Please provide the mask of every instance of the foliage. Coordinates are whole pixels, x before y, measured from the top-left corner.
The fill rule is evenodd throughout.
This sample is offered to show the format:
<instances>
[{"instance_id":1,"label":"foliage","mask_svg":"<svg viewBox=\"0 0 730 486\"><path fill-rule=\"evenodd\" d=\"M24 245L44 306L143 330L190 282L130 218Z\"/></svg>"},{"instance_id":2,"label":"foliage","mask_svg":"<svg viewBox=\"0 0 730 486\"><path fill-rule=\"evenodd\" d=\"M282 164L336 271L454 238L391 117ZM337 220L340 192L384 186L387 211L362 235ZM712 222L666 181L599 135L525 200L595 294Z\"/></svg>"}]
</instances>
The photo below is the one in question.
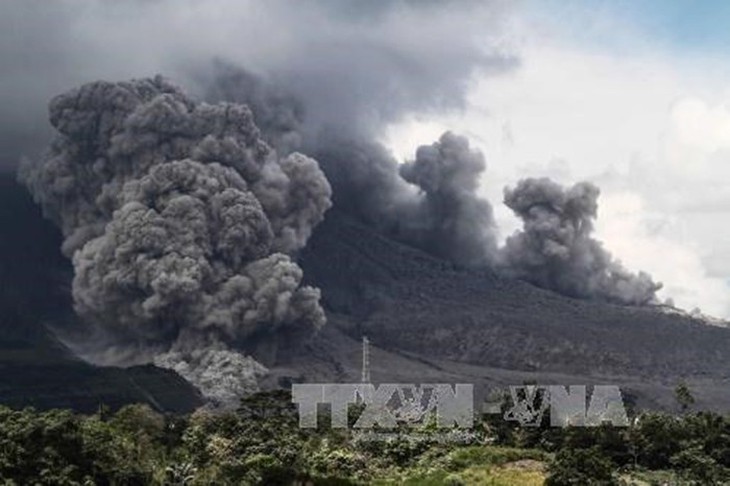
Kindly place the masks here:
<instances>
[{"instance_id":1,"label":"foliage","mask_svg":"<svg viewBox=\"0 0 730 486\"><path fill-rule=\"evenodd\" d=\"M619 485L618 481L614 476L612 463L601 452L597 447L586 449L575 449L569 448L559 451L554 460L549 467L549 475L545 484L549 486L568 486L572 485L589 486L608 486Z\"/></svg>"},{"instance_id":2,"label":"foliage","mask_svg":"<svg viewBox=\"0 0 730 486\"><path fill-rule=\"evenodd\" d=\"M613 485L625 480L627 484L728 484L730 480L730 418L709 412L697 412L676 416L655 412L638 415L629 427L587 427L551 428L547 424L529 429L488 415L477 422L469 439L459 443L439 441L441 430L430 420L417 427L400 427L375 440L367 440L352 429L332 429L323 416L317 429L301 429L290 395L282 391L258 394L243 400L238 410L224 413L200 410L188 416L162 415L143 405L127 406L113 413L101 406L98 414L87 416L61 410L41 411L0 407L0 485L143 485L178 486L258 484L303 484L326 485L370 484L456 485L467 484L506 485ZM353 408L350 422L354 422L358 407Z\"/></svg>"},{"instance_id":3,"label":"foliage","mask_svg":"<svg viewBox=\"0 0 730 486\"><path fill-rule=\"evenodd\" d=\"M685 382L681 382L675 389L675 396L678 403L683 413L685 412L696 402L688 387Z\"/></svg>"}]
</instances>

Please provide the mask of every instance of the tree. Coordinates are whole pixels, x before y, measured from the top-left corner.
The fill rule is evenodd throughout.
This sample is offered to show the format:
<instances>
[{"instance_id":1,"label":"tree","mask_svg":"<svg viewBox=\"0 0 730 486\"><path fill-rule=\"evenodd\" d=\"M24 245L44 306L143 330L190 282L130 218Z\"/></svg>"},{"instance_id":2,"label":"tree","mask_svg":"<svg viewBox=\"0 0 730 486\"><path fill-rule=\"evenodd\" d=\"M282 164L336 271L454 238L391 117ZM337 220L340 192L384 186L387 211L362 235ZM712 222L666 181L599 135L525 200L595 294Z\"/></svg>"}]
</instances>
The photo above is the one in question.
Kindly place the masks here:
<instances>
[{"instance_id":1,"label":"tree","mask_svg":"<svg viewBox=\"0 0 730 486\"><path fill-rule=\"evenodd\" d=\"M695 402L695 400L688 387L685 382L680 382L675 389L675 396L677 401L680 406L682 413L686 412Z\"/></svg>"},{"instance_id":2,"label":"tree","mask_svg":"<svg viewBox=\"0 0 730 486\"><path fill-rule=\"evenodd\" d=\"M704 485L713 485L728 484L725 481L728 477L725 470L713 459L707 455L701 447L695 446L681 451L671 458L672 466L680 472L680 475L688 480Z\"/></svg>"},{"instance_id":3,"label":"tree","mask_svg":"<svg viewBox=\"0 0 730 486\"><path fill-rule=\"evenodd\" d=\"M549 464L549 475L545 482L546 486L612 486L620 484L613 474L613 466L610 460L601 454L599 448L593 447L588 449L563 449L556 454L555 459Z\"/></svg>"}]
</instances>

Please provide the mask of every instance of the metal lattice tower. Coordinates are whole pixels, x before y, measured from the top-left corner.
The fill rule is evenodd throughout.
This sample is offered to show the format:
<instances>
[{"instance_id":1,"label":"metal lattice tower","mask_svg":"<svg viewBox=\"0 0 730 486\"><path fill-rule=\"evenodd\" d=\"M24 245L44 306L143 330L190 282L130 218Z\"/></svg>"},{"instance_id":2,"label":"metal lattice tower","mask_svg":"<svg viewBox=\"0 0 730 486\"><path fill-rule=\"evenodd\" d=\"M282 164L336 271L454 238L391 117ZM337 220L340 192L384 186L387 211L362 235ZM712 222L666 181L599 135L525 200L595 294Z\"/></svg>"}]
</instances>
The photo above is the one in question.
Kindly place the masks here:
<instances>
[{"instance_id":1,"label":"metal lattice tower","mask_svg":"<svg viewBox=\"0 0 730 486\"><path fill-rule=\"evenodd\" d=\"M363 335L362 342L362 374L361 381L364 383L370 383L371 379L370 374L370 358L369 341L367 337Z\"/></svg>"}]
</instances>

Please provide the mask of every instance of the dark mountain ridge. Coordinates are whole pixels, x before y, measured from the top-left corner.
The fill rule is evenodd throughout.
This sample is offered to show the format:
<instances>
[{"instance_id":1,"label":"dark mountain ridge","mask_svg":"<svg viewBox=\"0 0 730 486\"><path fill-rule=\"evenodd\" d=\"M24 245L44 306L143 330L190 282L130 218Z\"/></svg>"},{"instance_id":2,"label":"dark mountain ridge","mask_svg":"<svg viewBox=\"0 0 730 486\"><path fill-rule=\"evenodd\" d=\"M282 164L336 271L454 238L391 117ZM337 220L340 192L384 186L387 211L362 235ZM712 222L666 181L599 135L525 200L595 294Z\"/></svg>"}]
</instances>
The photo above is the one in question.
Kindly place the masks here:
<instances>
[{"instance_id":1,"label":"dark mountain ridge","mask_svg":"<svg viewBox=\"0 0 730 486\"><path fill-rule=\"evenodd\" d=\"M13 175L0 173L0 224L3 230L0 234L0 371L0 403L16 407L33 406L40 409L66 407L84 411L95 411L102 403L114 409L129 403L147 403L160 411L189 411L203 403L197 390L175 373L152 366L142 366L127 368L96 367L81 361L49 331L48 324L72 326L75 322L69 289L72 273L69 261L60 254L60 235L54 226L43 218L25 189L17 184Z\"/></svg>"},{"instance_id":2,"label":"dark mountain ridge","mask_svg":"<svg viewBox=\"0 0 730 486\"><path fill-rule=\"evenodd\" d=\"M308 279L322 289L325 305L331 312L349 316L360 332L370 335L394 348L461 362L532 371L574 372L588 370L593 373L626 373L660 377L668 374L726 376L730 373L730 329L708 325L700 319L676 312L669 312L666 307L634 307L567 298L520 281L502 278L487 270L475 271L463 269L382 237L344 215L333 210L316 233L299 259Z\"/></svg>"},{"instance_id":3,"label":"dark mountain ridge","mask_svg":"<svg viewBox=\"0 0 730 486\"><path fill-rule=\"evenodd\" d=\"M703 320L663 306L636 307L567 298L521 281L503 278L488 270L467 270L381 236L347 215L332 209L298 258L310 283L321 288L330 323L302 354L279 357L273 368L305 380L341 379L359 381L359 339L366 334L375 347L373 354L373 377L381 382L443 380L489 384L520 384L526 380L564 384L610 383L625 386L647 406L672 407L674 387L681 381L692 383L700 405L718 409L730 404L730 388L726 382L730 374L730 329L709 325Z\"/></svg>"}]
</instances>

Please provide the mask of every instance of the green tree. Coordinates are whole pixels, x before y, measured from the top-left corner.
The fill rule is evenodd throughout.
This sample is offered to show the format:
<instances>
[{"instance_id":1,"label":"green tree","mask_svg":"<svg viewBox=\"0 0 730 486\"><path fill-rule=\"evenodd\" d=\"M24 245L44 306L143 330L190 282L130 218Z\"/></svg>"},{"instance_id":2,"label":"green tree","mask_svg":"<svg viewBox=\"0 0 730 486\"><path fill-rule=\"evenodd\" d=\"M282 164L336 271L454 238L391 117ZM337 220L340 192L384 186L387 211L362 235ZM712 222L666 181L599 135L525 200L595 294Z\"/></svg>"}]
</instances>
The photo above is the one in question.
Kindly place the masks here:
<instances>
[{"instance_id":1,"label":"green tree","mask_svg":"<svg viewBox=\"0 0 730 486\"><path fill-rule=\"evenodd\" d=\"M665 469L670 467L670 458L683 447L683 442L686 437L686 430L681 421L675 417L662 413L647 413L640 416L629 435L631 442L630 447L639 465L652 469Z\"/></svg>"},{"instance_id":2,"label":"green tree","mask_svg":"<svg viewBox=\"0 0 730 486\"><path fill-rule=\"evenodd\" d=\"M727 484L726 480L728 479L727 470L725 470L699 446L695 446L681 451L671 458L672 467L679 471L680 475L692 484L705 485L709 486L714 485Z\"/></svg>"},{"instance_id":3,"label":"green tree","mask_svg":"<svg viewBox=\"0 0 730 486\"><path fill-rule=\"evenodd\" d=\"M586 449L575 449L567 448L559 451L549 466L549 475L545 482L546 486L612 486L620 484L613 474L613 466L610 460L601 454L597 447Z\"/></svg>"},{"instance_id":4,"label":"green tree","mask_svg":"<svg viewBox=\"0 0 730 486\"><path fill-rule=\"evenodd\" d=\"M688 387L685 382L680 382L675 389L675 398L679 405L682 412L686 412L695 402L695 400Z\"/></svg>"}]
</instances>

